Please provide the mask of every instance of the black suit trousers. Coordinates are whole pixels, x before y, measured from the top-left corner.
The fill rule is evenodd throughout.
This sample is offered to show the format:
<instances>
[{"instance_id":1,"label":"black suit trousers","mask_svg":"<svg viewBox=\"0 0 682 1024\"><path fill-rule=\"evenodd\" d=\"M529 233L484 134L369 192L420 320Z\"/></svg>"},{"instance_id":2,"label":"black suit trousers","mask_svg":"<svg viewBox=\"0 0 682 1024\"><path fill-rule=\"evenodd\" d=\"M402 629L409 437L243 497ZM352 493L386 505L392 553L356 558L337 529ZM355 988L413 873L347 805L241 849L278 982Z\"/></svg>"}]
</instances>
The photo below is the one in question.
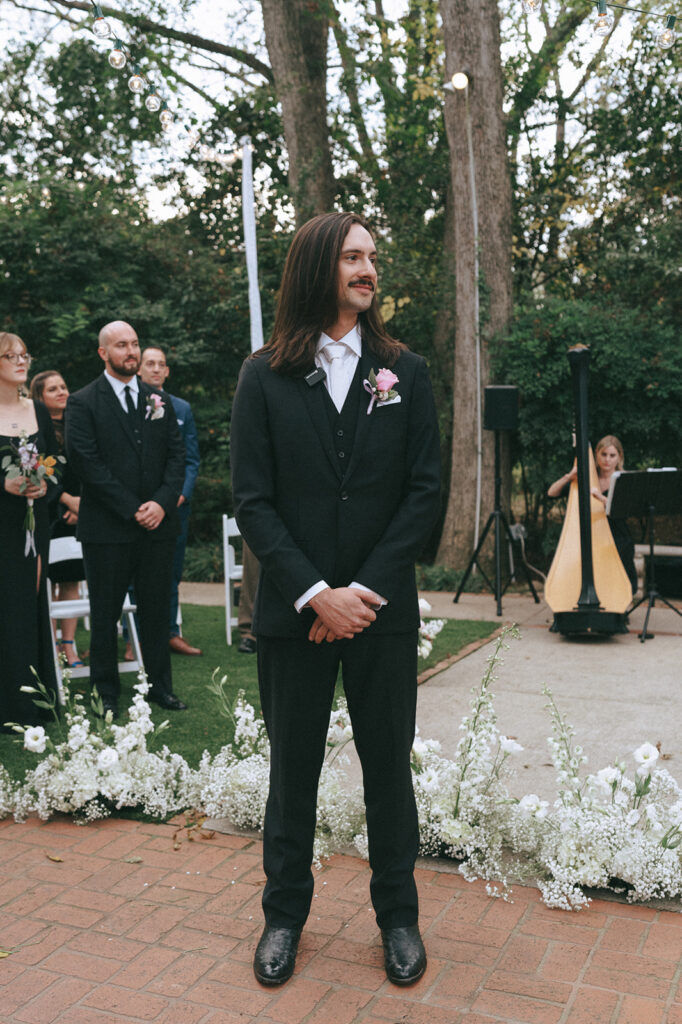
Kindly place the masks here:
<instances>
[{"instance_id":1,"label":"black suit trousers","mask_svg":"<svg viewBox=\"0 0 682 1024\"><path fill-rule=\"evenodd\" d=\"M118 704L119 690L117 625L129 584L134 583L137 606L137 618L144 665L151 689L156 695L173 693L168 628L175 538L153 541L141 531L133 542L113 544L83 543L85 567L91 607L90 680L106 703Z\"/></svg>"},{"instance_id":2,"label":"black suit trousers","mask_svg":"<svg viewBox=\"0 0 682 1024\"><path fill-rule=\"evenodd\" d=\"M417 630L395 635L360 634L352 639L316 645L304 640L257 636L261 705L271 745L270 788L264 825L264 866L267 880L262 901L266 922L274 927L302 927L308 915L313 892L312 857L316 815L317 791L338 670L340 665L355 741L362 767L372 874L370 890L379 928L402 927L417 923L418 899L413 872L419 844L418 821L410 767L410 753L415 733L417 682Z\"/></svg>"}]
</instances>

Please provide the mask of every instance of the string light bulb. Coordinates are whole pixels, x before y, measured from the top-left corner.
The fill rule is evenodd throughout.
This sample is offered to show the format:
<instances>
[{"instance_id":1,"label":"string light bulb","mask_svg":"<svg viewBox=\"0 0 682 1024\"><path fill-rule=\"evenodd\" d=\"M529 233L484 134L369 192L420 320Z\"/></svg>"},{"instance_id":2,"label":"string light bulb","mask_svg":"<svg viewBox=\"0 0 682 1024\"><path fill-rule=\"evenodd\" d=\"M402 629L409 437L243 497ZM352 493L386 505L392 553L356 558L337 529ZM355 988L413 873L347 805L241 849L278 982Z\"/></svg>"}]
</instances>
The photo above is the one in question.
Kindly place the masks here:
<instances>
[{"instance_id":1,"label":"string light bulb","mask_svg":"<svg viewBox=\"0 0 682 1024\"><path fill-rule=\"evenodd\" d=\"M93 4L94 10L94 17L95 19L92 28L92 30L96 37L103 39L108 38L112 33L111 27L104 17L101 9L97 4Z\"/></svg>"},{"instance_id":2,"label":"string light bulb","mask_svg":"<svg viewBox=\"0 0 682 1024\"><path fill-rule=\"evenodd\" d=\"M606 37L612 29L613 23L613 16L607 9L606 4L606 0L598 0L598 16L594 31L597 36L602 37Z\"/></svg>"},{"instance_id":3,"label":"string light bulb","mask_svg":"<svg viewBox=\"0 0 682 1024\"><path fill-rule=\"evenodd\" d=\"M155 88L152 88L152 90L145 98L145 105L148 111L155 113L161 109L162 103L161 98Z\"/></svg>"},{"instance_id":4,"label":"string light bulb","mask_svg":"<svg viewBox=\"0 0 682 1024\"><path fill-rule=\"evenodd\" d=\"M114 39L114 46L108 56L108 62L114 69L119 70L125 67L126 61L126 56L123 44L119 39Z\"/></svg>"},{"instance_id":5,"label":"string light bulb","mask_svg":"<svg viewBox=\"0 0 682 1024\"><path fill-rule=\"evenodd\" d=\"M668 49L675 43L676 35L674 28L676 21L676 15L668 15L666 23L666 27L661 31L657 37L657 44L663 49Z\"/></svg>"},{"instance_id":6,"label":"string light bulb","mask_svg":"<svg viewBox=\"0 0 682 1024\"><path fill-rule=\"evenodd\" d=\"M159 117L162 127L167 131L173 123L174 117L165 100L162 104Z\"/></svg>"},{"instance_id":7,"label":"string light bulb","mask_svg":"<svg viewBox=\"0 0 682 1024\"><path fill-rule=\"evenodd\" d=\"M132 69L133 73L128 81L128 88L135 94L141 94L145 88L145 82L138 65L134 64Z\"/></svg>"},{"instance_id":8,"label":"string light bulb","mask_svg":"<svg viewBox=\"0 0 682 1024\"><path fill-rule=\"evenodd\" d=\"M469 77L464 71L454 72L452 76L451 81L453 88L459 91L466 89L469 83Z\"/></svg>"}]
</instances>

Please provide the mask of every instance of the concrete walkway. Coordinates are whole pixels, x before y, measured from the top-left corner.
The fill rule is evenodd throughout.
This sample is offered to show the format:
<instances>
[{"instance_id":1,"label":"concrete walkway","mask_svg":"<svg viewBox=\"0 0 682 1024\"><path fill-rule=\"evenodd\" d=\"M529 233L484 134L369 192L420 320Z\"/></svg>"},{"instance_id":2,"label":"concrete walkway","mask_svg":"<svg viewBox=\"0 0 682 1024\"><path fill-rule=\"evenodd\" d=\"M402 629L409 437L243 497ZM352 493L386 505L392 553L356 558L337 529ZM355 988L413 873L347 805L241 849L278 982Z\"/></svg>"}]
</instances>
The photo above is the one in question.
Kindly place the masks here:
<instances>
[{"instance_id":1,"label":"concrete walkway","mask_svg":"<svg viewBox=\"0 0 682 1024\"><path fill-rule=\"evenodd\" d=\"M263 883L260 841L218 834L212 839L174 842L175 827L109 819L83 828L61 819L45 824L32 820L25 824L0 822L0 948L10 954L0 961L0 1020L5 1024L334 1024L512 1024L682 1024L682 914L598 900L578 915L546 909L533 888L517 888L512 904L489 898L482 883L467 884L458 874L434 864L418 869L422 924L430 961L425 975L416 986L401 990L385 980L379 939L368 902L369 868L357 858L335 856L317 875L312 913L303 934L295 977L279 990L259 986L250 966L261 927L260 898Z\"/></svg>"}]
</instances>

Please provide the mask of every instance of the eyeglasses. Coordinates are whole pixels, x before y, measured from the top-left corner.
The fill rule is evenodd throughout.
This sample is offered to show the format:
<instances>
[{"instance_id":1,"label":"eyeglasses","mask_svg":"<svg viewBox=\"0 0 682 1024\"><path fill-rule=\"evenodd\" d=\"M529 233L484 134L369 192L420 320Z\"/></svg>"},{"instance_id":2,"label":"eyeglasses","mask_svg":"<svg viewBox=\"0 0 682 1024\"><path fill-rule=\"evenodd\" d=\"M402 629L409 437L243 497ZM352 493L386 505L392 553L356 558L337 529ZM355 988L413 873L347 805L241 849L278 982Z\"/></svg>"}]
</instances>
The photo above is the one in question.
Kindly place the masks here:
<instances>
[{"instance_id":1,"label":"eyeglasses","mask_svg":"<svg viewBox=\"0 0 682 1024\"><path fill-rule=\"evenodd\" d=\"M1 357L16 365L24 361L28 367L32 361L32 356L27 353L5 353Z\"/></svg>"}]
</instances>

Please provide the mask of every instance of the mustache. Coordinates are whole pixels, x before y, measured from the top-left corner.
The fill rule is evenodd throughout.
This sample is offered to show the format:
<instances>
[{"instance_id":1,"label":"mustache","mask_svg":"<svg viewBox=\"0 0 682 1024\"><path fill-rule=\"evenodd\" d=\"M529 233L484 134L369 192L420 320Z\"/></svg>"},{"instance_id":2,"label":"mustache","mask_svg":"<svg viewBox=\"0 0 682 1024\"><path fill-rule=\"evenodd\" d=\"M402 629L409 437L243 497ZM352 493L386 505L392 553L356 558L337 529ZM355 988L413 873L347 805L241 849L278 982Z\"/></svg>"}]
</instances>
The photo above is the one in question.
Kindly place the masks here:
<instances>
[{"instance_id":1,"label":"mustache","mask_svg":"<svg viewBox=\"0 0 682 1024\"><path fill-rule=\"evenodd\" d=\"M350 282L349 286L352 287L359 285L370 287L374 292L375 288L374 283L370 278L361 278L355 279Z\"/></svg>"}]
</instances>

